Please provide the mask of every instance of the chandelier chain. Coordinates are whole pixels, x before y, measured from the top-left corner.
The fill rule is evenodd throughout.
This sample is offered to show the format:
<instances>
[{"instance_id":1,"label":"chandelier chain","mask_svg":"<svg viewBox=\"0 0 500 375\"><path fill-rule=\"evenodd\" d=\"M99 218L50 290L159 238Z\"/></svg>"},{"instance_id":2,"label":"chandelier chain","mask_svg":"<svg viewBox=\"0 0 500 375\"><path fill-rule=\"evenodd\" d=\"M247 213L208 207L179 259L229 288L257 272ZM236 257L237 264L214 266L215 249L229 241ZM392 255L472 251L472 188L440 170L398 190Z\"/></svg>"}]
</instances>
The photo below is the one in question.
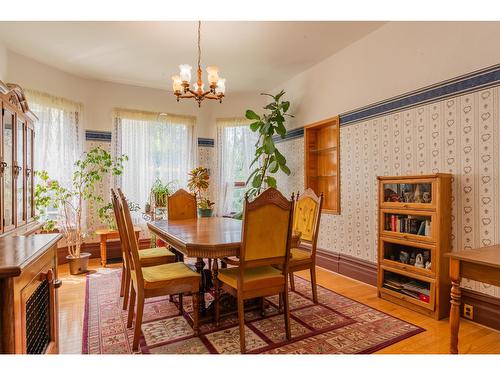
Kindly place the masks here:
<instances>
[{"instance_id":1,"label":"chandelier chain","mask_svg":"<svg viewBox=\"0 0 500 375\"><path fill-rule=\"evenodd\" d=\"M201 27L201 21L199 21L198 24L198 68L200 68L201 64L201 42L200 44L201 35L200 31Z\"/></svg>"}]
</instances>

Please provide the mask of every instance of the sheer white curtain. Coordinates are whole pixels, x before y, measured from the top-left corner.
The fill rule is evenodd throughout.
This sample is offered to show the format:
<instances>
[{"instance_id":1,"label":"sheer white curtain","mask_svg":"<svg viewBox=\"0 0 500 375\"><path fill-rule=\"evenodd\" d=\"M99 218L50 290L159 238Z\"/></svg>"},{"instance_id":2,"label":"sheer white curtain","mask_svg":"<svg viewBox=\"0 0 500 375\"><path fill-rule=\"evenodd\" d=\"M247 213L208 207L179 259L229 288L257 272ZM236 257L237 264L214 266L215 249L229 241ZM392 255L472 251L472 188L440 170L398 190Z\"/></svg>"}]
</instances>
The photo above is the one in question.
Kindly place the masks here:
<instances>
[{"instance_id":1,"label":"sheer white curtain","mask_svg":"<svg viewBox=\"0 0 500 375\"><path fill-rule=\"evenodd\" d=\"M115 185L121 186L128 199L139 204L142 211L149 198L150 190L157 177L164 183L174 181L177 187L186 187L187 183L188 173L193 167L195 163L195 117L185 116L169 115L147 112L120 109L115 111L116 141L115 150L116 155L126 154L129 158L125 165L123 175L115 181ZM140 221L140 214L135 214L136 223Z\"/></svg>"},{"instance_id":2,"label":"sheer white curtain","mask_svg":"<svg viewBox=\"0 0 500 375\"><path fill-rule=\"evenodd\" d=\"M35 124L35 164L33 168L37 171L46 170L51 178L56 180L66 188L71 188L72 176L75 161L80 157L83 151L84 130L82 125L83 109L82 104L33 90L25 90L30 108L39 119Z\"/></svg>"},{"instance_id":3,"label":"sheer white curtain","mask_svg":"<svg viewBox=\"0 0 500 375\"><path fill-rule=\"evenodd\" d=\"M251 131L249 127L250 122L244 118L230 118L226 119L217 119L217 134L218 184L218 205L217 213L219 216L240 211L242 207L242 198L246 188L240 184L245 183L250 173L250 164L254 158L255 148L255 144L258 139L258 134Z\"/></svg>"}]
</instances>

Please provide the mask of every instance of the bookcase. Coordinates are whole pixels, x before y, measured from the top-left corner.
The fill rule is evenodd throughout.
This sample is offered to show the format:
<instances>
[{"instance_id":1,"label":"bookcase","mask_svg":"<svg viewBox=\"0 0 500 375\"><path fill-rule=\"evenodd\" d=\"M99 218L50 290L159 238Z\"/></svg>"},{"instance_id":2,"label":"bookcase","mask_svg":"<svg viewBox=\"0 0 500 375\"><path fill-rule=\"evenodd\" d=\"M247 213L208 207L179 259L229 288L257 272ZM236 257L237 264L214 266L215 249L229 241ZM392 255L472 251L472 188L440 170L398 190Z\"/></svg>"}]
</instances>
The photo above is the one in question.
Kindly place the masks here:
<instances>
[{"instance_id":1,"label":"bookcase","mask_svg":"<svg viewBox=\"0 0 500 375\"><path fill-rule=\"evenodd\" d=\"M451 174L440 173L431 175L385 177L378 177L379 185L379 224L378 247L378 295L382 298L430 316L438 320L448 316L450 307L449 299L450 289L448 263L443 254L450 251L451 225Z\"/></svg>"},{"instance_id":2,"label":"bookcase","mask_svg":"<svg viewBox=\"0 0 500 375\"><path fill-rule=\"evenodd\" d=\"M311 188L318 196L323 192L323 204L322 213L340 214L340 137L339 116L308 125L304 129L304 142L305 188Z\"/></svg>"}]
</instances>

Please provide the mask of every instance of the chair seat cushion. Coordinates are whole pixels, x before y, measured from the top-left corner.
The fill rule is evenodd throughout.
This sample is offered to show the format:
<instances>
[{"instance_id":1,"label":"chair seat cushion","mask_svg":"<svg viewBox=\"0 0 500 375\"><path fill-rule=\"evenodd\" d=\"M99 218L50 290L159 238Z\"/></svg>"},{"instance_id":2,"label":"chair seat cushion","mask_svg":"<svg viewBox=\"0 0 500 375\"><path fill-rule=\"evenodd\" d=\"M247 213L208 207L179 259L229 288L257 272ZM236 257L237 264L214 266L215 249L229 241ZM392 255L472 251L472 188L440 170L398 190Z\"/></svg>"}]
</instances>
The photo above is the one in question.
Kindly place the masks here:
<instances>
[{"instance_id":1,"label":"chair seat cushion","mask_svg":"<svg viewBox=\"0 0 500 375\"><path fill-rule=\"evenodd\" d=\"M270 286L284 285L285 280L281 271L271 266L261 266L263 267L258 267L246 269L243 278L244 282L243 289L251 289ZM233 267L235 268L219 269L218 278L219 280L237 290L237 281L239 273L239 267Z\"/></svg>"},{"instance_id":2,"label":"chair seat cushion","mask_svg":"<svg viewBox=\"0 0 500 375\"><path fill-rule=\"evenodd\" d=\"M142 266L151 266L174 262L175 260L175 254L173 253L165 247L158 247L156 248L151 248L139 250L139 258Z\"/></svg>"},{"instance_id":3,"label":"chair seat cushion","mask_svg":"<svg viewBox=\"0 0 500 375\"><path fill-rule=\"evenodd\" d=\"M298 248L291 248L290 251L291 257L290 261L297 261L310 260L312 256L311 252L307 250Z\"/></svg>"},{"instance_id":4,"label":"chair seat cushion","mask_svg":"<svg viewBox=\"0 0 500 375\"><path fill-rule=\"evenodd\" d=\"M194 271L182 262L176 262L174 263L170 263L148 267L143 267L142 270L145 287L147 289L160 287L165 284L169 284L173 281L189 278L194 278L199 283L200 274Z\"/></svg>"}]
</instances>

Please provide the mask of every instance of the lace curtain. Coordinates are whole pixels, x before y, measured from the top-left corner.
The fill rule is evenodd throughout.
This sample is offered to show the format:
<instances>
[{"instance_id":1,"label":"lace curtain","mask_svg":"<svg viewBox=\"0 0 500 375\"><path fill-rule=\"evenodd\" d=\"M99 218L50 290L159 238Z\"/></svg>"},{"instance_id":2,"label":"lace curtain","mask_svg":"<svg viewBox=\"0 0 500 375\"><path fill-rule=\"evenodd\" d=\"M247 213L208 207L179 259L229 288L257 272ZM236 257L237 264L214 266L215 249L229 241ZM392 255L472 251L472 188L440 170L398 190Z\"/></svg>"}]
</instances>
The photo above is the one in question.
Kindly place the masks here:
<instances>
[{"instance_id":1,"label":"lace curtain","mask_svg":"<svg viewBox=\"0 0 500 375\"><path fill-rule=\"evenodd\" d=\"M258 139L258 135L250 130L249 126L250 122L244 118L232 118L230 119L217 119L217 131L218 187L218 205L217 214L220 216L231 213L238 212L242 209L242 198L244 194L245 188L241 183L245 183L247 178L250 173L250 164L254 158L255 148L255 144Z\"/></svg>"},{"instance_id":2,"label":"lace curtain","mask_svg":"<svg viewBox=\"0 0 500 375\"><path fill-rule=\"evenodd\" d=\"M149 199L150 190L157 177L164 183L174 181L176 188L187 187L188 172L195 166L195 117L171 115L131 110L117 109L114 114L115 124L115 155L126 154L129 159L125 164L124 174L114 181L114 186L121 186L125 195L131 201L139 204L140 212L134 214L134 221L139 224L146 203Z\"/></svg>"},{"instance_id":3,"label":"lace curtain","mask_svg":"<svg viewBox=\"0 0 500 375\"><path fill-rule=\"evenodd\" d=\"M83 108L82 104L33 90L25 90L30 108L39 119L35 123L35 163L33 168L37 171L46 170L51 178L56 180L66 188L71 188L72 176L75 161L81 156L83 149L84 132L82 122Z\"/></svg>"},{"instance_id":4,"label":"lace curtain","mask_svg":"<svg viewBox=\"0 0 500 375\"><path fill-rule=\"evenodd\" d=\"M72 176L74 169L74 164L80 157L83 151L84 131L82 124L83 112L83 104L63 98L53 96L49 94L33 90L25 89L30 109L39 119L35 122L34 165L34 171L46 170L51 180L55 180L68 189L72 189ZM48 207L46 211L46 218L57 218L58 209L54 207ZM82 215L83 230L86 230L87 209L85 206Z\"/></svg>"}]
</instances>

